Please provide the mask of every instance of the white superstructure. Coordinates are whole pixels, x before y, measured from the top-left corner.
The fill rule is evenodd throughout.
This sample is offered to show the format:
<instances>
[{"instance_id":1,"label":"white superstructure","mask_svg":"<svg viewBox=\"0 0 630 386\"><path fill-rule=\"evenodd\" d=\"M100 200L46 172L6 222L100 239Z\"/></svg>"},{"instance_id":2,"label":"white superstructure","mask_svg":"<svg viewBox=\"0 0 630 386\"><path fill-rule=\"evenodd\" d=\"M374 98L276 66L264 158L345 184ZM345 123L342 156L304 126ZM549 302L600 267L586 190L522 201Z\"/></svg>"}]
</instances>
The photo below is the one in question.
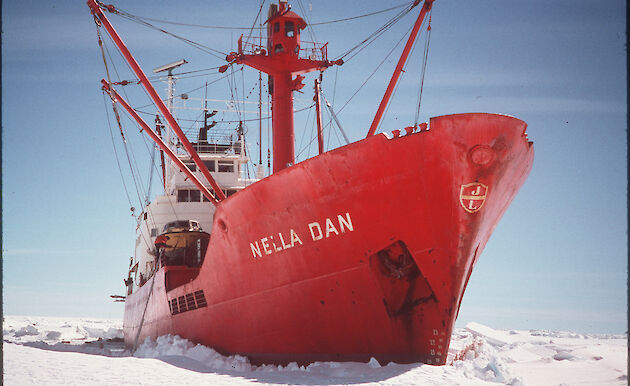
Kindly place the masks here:
<instances>
[{"instance_id":1,"label":"white superstructure","mask_svg":"<svg viewBox=\"0 0 630 386\"><path fill-rule=\"evenodd\" d=\"M154 273L156 258L155 238L163 232L166 224L175 221L188 220L197 221L200 225L202 230L208 233L212 232L212 222L215 208L186 177L173 162L166 161L166 174L165 194L156 196L153 201L146 205L137 218L135 255L130 262L129 277L133 282L135 288L142 285ZM259 179L245 177L248 159L245 150L244 136L240 128L234 134L234 138L225 138L213 141L201 140L193 144L199 156L217 182L222 188L227 198ZM199 179L203 181L201 173L188 155L177 155ZM132 284L128 279L128 287Z\"/></svg>"},{"instance_id":2,"label":"white superstructure","mask_svg":"<svg viewBox=\"0 0 630 386\"><path fill-rule=\"evenodd\" d=\"M177 221L198 223L204 232L211 233L215 208L173 161L166 157L162 166L164 194L158 195L152 201L147 203L137 218L135 253L130 262L128 277L126 281L128 294L146 282L156 270L156 261L157 250L155 243L156 237L165 232L165 225ZM219 107L210 111L207 105L211 99L200 99L201 107L185 106L189 98L185 93L177 97L183 104L175 109L201 111L203 116L202 122L195 122L193 132L186 134L200 158L227 198L264 177L263 166L258 165L255 178L247 178L247 164L249 160L247 155L242 122L234 129L227 129L218 130L215 126L218 122L208 120L219 112L232 111L228 106L228 110L223 110ZM156 116L156 131L184 164L213 192L195 163L168 127L162 124ZM157 68L153 72L168 71L167 82L167 104L169 112L174 113L174 87L176 78L172 73L172 69L188 62L183 59Z\"/></svg>"}]
</instances>

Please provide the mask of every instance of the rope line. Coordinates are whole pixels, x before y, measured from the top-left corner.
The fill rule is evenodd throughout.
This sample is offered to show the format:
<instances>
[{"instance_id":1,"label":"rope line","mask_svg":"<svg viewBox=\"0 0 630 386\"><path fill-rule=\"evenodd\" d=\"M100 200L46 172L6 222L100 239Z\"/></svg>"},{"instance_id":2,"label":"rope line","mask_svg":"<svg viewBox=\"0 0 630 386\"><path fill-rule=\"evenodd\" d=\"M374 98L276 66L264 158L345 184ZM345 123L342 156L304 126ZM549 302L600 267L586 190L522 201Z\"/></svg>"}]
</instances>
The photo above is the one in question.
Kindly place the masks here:
<instances>
[{"instance_id":1,"label":"rope line","mask_svg":"<svg viewBox=\"0 0 630 386\"><path fill-rule=\"evenodd\" d=\"M140 20L166 24L190 27L209 29L239 30L251 30L253 27L239 27L223 26L187 23L178 22L162 19L153 18L125 13ZM309 24L314 26L330 24L354 20L371 16L391 11L403 7L407 6L407 4L403 4L378 11L340 19L333 20L314 23ZM254 28L262 30L265 27L256 27Z\"/></svg>"},{"instance_id":2,"label":"rope line","mask_svg":"<svg viewBox=\"0 0 630 386\"><path fill-rule=\"evenodd\" d=\"M418 105L416 111L414 123L414 127L418 126L419 117L420 113L422 97L424 81L425 77L426 67L428 59L428 55L431 33L431 14L429 14L428 24L427 29L427 35L425 43L421 76L421 80L418 98Z\"/></svg>"},{"instance_id":3,"label":"rope line","mask_svg":"<svg viewBox=\"0 0 630 386\"><path fill-rule=\"evenodd\" d=\"M149 185L145 194L143 191L143 183L133 151L130 151L129 146L117 107L116 102L110 94L113 110L116 117L116 121L119 129L133 182L135 187L137 197L139 201L139 207L144 207L148 202L148 198L150 194L153 174L152 169L149 178ZM109 118L109 114L107 114L110 135L114 149L117 163L127 198L133 215L135 216L133 204L122 171L111 128L111 122ZM103 45L103 41L100 34L99 27L97 23L97 35L99 40L99 44L109 84L112 85L107 58L108 56L111 60L111 55L107 47ZM153 152L151 159L151 167L156 168L154 159L155 152ZM151 152L150 148L145 137L141 136L148 151ZM142 232L141 235L144 242L148 247L149 244ZM120 77L116 68L112 60L112 66L117 76ZM152 211L148 211L148 212L154 224ZM142 130L137 122L133 122L138 126L140 133ZM146 197L144 203L141 198L141 194ZM103 98L105 98L105 93L103 90ZM146 222L147 229L148 231L148 222Z\"/></svg>"},{"instance_id":4,"label":"rope line","mask_svg":"<svg viewBox=\"0 0 630 386\"><path fill-rule=\"evenodd\" d=\"M116 161L121 178L126 196L130 207L134 207L131 199L129 193L124 177L118 154L116 147L112 129L111 125L111 121L109 115L109 110L107 107L107 102L105 97L105 93L106 92L102 91L108 125L110 133L113 148Z\"/></svg>"},{"instance_id":5,"label":"rope line","mask_svg":"<svg viewBox=\"0 0 630 386\"><path fill-rule=\"evenodd\" d=\"M407 8L402 10L366 38L348 50L337 58L335 60L343 59L346 63L353 58L359 53L379 38L385 32L399 21L416 6L416 2L412 2ZM347 58L346 57L354 52L354 54Z\"/></svg>"},{"instance_id":6,"label":"rope line","mask_svg":"<svg viewBox=\"0 0 630 386\"><path fill-rule=\"evenodd\" d=\"M351 17L323 22L313 23L309 24L315 26L319 25L323 25L342 22L347 21L354 20L371 16L387 12L396 9L407 6L409 4L402 4L397 6L396 6L378 11L352 17Z\"/></svg>"},{"instance_id":7,"label":"rope line","mask_svg":"<svg viewBox=\"0 0 630 386\"><path fill-rule=\"evenodd\" d=\"M116 14L128 20L145 26L146 27L156 30L186 43L197 49L223 60L227 54L225 52L218 50L212 48L184 37L165 30L150 23L142 19L120 9L116 9Z\"/></svg>"},{"instance_id":8,"label":"rope line","mask_svg":"<svg viewBox=\"0 0 630 386\"><path fill-rule=\"evenodd\" d=\"M337 112L338 115L358 93L380 68L389 57L390 57L393 52L400 44L403 41L407 34L404 34L394 46L387 54L377 66L374 70L351 96ZM409 33L413 27L412 27L406 32Z\"/></svg>"},{"instance_id":9,"label":"rope line","mask_svg":"<svg viewBox=\"0 0 630 386\"><path fill-rule=\"evenodd\" d=\"M249 32L245 41L245 45L246 47L248 43L250 38L252 37L252 33L254 29L255 27L256 29L256 23L258 20L262 11L265 1L266 0L262 0L258 11L254 21L250 29L249 28Z\"/></svg>"}]
</instances>

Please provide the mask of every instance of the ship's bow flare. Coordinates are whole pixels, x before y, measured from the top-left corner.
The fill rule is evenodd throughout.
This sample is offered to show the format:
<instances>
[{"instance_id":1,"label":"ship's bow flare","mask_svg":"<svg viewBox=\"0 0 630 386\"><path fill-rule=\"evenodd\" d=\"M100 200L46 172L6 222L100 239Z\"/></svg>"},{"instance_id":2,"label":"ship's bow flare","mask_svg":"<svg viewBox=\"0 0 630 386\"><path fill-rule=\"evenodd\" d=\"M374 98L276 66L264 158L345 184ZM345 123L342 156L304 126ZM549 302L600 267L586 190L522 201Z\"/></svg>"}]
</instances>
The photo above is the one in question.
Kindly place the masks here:
<instances>
[{"instance_id":1,"label":"ship's bow flare","mask_svg":"<svg viewBox=\"0 0 630 386\"><path fill-rule=\"evenodd\" d=\"M435 117L430 120L430 131L434 133L430 141L436 150L431 163L438 165L436 179L449 175L449 186L439 193L433 190L434 196L430 199L440 203L440 207L433 208L432 217L438 219L447 218L448 225L441 226L442 230L435 243L448 251L447 263L443 266L449 273L449 285L445 286L444 298L449 298L449 314L451 326L456 319L465 289L473 268L492 232L523 184L533 165L533 143L529 141L526 133L527 123L511 116L483 113L467 113Z\"/></svg>"}]
</instances>

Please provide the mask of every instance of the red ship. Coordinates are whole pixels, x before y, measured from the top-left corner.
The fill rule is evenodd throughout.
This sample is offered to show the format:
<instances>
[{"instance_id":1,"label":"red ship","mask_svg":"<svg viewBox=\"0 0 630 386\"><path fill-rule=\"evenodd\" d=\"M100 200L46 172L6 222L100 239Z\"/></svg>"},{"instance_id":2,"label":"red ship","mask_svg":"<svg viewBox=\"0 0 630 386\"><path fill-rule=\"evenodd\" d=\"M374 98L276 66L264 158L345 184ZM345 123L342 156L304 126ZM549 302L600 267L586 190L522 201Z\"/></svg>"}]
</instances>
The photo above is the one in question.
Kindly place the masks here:
<instances>
[{"instance_id":1,"label":"red ship","mask_svg":"<svg viewBox=\"0 0 630 386\"><path fill-rule=\"evenodd\" d=\"M196 210L183 221L154 220L165 228L144 233L150 257L130 264L124 319L125 343L132 348L147 338L173 333L226 354L245 354L254 364L325 361L368 361L372 356L382 363L392 361L402 363L419 362L440 365L446 361L450 338L469 277L493 230L529 174L533 161L533 146L526 136L526 123L516 118L499 114L469 113L434 117L427 123L374 135L414 40L433 1L425 1L366 138L326 152L319 124L319 155L294 165L293 92L303 87L301 74L344 63L327 59L326 46L313 48L304 56L299 34L307 25L284 1L272 6L267 22L268 41L264 47L239 42L238 51L227 55L228 65L245 64L270 75L273 112L273 174L248 185L229 191L215 177L216 149L209 149L202 134L196 143L190 143L102 11L116 11L93 0L87 1L98 25L106 29L132 67L187 153L179 155L131 109L108 81L103 81L105 91L133 116L179 169L200 190L195 200L190 192L184 199L167 202L194 201ZM140 221L158 217L158 200L143 210ZM237 141L230 145L233 157L243 156ZM210 218L207 225L192 220L194 216Z\"/></svg>"}]
</instances>

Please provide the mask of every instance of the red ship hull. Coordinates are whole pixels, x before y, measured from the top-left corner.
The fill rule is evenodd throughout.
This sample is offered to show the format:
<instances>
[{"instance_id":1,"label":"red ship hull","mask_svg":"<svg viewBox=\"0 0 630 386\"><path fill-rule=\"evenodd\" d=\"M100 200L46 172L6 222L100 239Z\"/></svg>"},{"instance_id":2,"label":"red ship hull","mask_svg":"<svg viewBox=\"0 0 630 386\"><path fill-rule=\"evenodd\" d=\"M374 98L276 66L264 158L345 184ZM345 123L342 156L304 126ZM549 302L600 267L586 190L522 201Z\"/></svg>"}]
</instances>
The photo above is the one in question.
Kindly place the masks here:
<instances>
[{"instance_id":1,"label":"red ship hull","mask_svg":"<svg viewBox=\"0 0 630 386\"><path fill-rule=\"evenodd\" d=\"M218 204L211 237L203 265L196 270L161 267L150 281L126 298L124 327L127 346L166 334L175 334L227 354L245 354L256 364L342 360L366 361L374 357L383 363L387 361L444 364L455 319L471 272L492 231L528 175L533 163L533 147L525 135L526 123L508 116L474 113L431 118L430 129L395 138L378 135L323 154L279 172L252 185Z\"/></svg>"}]
</instances>

